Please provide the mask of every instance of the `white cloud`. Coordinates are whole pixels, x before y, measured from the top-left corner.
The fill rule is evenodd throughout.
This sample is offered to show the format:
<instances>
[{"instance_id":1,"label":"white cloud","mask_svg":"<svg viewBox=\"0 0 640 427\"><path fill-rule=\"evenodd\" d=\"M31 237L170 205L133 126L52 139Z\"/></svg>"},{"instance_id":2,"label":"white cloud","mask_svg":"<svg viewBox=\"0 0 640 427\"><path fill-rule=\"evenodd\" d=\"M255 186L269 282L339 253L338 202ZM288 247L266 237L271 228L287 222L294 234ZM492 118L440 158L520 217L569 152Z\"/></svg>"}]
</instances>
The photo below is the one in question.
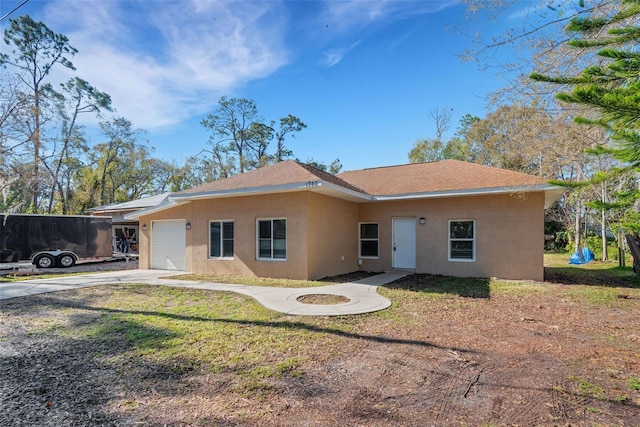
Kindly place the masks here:
<instances>
[{"instance_id":1,"label":"white cloud","mask_svg":"<svg viewBox=\"0 0 640 427\"><path fill-rule=\"evenodd\" d=\"M459 3L459 0L431 0L427 1L421 0L410 1L388 0L348 0L340 1L326 0L325 5L325 12L322 19L326 21L329 28L339 32L358 30L369 25L386 25L411 16L435 13L445 8Z\"/></svg>"},{"instance_id":2,"label":"white cloud","mask_svg":"<svg viewBox=\"0 0 640 427\"><path fill-rule=\"evenodd\" d=\"M345 55L346 55L357 46L360 42L355 42L349 46L341 48L335 49L330 49L324 53L325 59L325 63L327 67L332 67L336 65L341 62Z\"/></svg>"},{"instance_id":3,"label":"white cloud","mask_svg":"<svg viewBox=\"0 0 640 427\"><path fill-rule=\"evenodd\" d=\"M50 3L46 9L46 23L51 28L66 35L71 43L79 52L72 60L77 69L77 74L101 91L109 93L119 114L133 121L137 127L152 129L177 123L195 114L206 112L216 104L219 97L248 81L268 76L286 63L287 57L283 42L285 22L280 16L278 3L191 1L147 1L141 2L115 1L81 2L69 0Z\"/></svg>"},{"instance_id":4,"label":"white cloud","mask_svg":"<svg viewBox=\"0 0 640 427\"><path fill-rule=\"evenodd\" d=\"M324 55L325 59L324 63L329 67L333 66L342 61L344 57L356 47L367 33L372 33L381 28L412 16L435 13L445 8L459 3L459 0L402 1L394 0L346 0L342 1L326 0L324 4L324 12L321 17L322 22L326 22L326 28L334 34L339 43L344 44L344 38L355 37L351 34L358 34L358 41L347 46L335 47L325 50Z\"/></svg>"},{"instance_id":5,"label":"white cloud","mask_svg":"<svg viewBox=\"0 0 640 427\"><path fill-rule=\"evenodd\" d=\"M332 28L338 31L345 31L363 26L375 21L388 13L390 8L394 3L387 0L373 1L364 1L350 0L348 1L330 1L326 3L326 18Z\"/></svg>"},{"instance_id":6,"label":"white cloud","mask_svg":"<svg viewBox=\"0 0 640 427\"><path fill-rule=\"evenodd\" d=\"M234 90L249 81L266 77L290 61L286 41L296 46L299 40L284 40L288 28L324 28L322 46L324 65L330 67L337 64L371 34L382 27L416 14L432 13L457 1L367 1L351 0L316 3L322 13L304 13L311 9L301 8L296 21L290 22L286 4L276 1L265 2L196 0L98 1L61 0L44 3L41 13L32 17L44 22L55 32L64 34L79 52L72 60L77 69L77 75L98 89L111 95L117 113L129 119L138 127L151 130L172 125L191 117L212 111L221 95L233 95ZM61 82L70 76L58 67L54 72ZM308 49L309 45L300 45L302 49Z\"/></svg>"}]
</instances>

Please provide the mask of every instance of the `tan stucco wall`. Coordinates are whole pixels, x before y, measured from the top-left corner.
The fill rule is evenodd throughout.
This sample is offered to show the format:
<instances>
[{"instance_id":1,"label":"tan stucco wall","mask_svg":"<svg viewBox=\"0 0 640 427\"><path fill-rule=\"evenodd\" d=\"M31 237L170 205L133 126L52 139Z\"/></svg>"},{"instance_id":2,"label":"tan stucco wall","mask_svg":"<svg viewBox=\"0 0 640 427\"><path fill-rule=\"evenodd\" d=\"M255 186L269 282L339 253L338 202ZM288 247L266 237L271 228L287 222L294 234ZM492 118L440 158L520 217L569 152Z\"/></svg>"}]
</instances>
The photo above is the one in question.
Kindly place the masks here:
<instances>
[{"instance_id":1,"label":"tan stucco wall","mask_svg":"<svg viewBox=\"0 0 640 427\"><path fill-rule=\"evenodd\" d=\"M399 217L426 218L426 225L416 224L416 272L466 277L497 277L507 279L543 280L544 220L544 192L523 194L448 198L368 204L360 204L360 222L379 222L380 259L362 259L362 270L384 271L392 268L392 218ZM475 220L476 230L476 262L448 261L448 224L449 220Z\"/></svg>"},{"instance_id":2,"label":"tan stucco wall","mask_svg":"<svg viewBox=\"0 0 640 427\"><path fill-rule=\"evenodd\" d=\"M308 229L309 243L308 262L310 279L315 279L349 273L358 270L357 259L358 232L357 228L359 208L358 204L313 193L308 193Z\"/></svg>"},{"instance_id":3,"label":"tan stucco wall","mask_svg":"<svg viewBox=\"0 0 640 427\"><path fill-rule=\"evenodd\" d=\"M192 270L205 273L246 275L264 277L282 277L300 279L307 279L307 255L306 243L307 223L306 219L307 207L305 202L306 194L299 192L248 197L241 197L193 202L192 233L194 237L193 243ZM282 218L287 219L287 260L257 260L256 249L257 219L277 219ZM234 249L235 255L233 259L208 259L209 220L234 220Z\"/></svg>"},{"instance_id":4,"label":"tan stucco wall","mask_svg":"<svg viewBox=\"0 0 640 427\"><path fill-rule=\"evenodd\" d=\"M543 192L512 195L480 196L357 204L309 192L294 192L269 195L196 201L162 212L140 218L140 226L153 220L184 219L191 224L191 230L186 231L187 256L187 270L202 273L305 279L315 279L359 270L384 271L392 269L392 221L394 217L411 217L416 218L416 272L467 277L498 277L508 279L543 280L544 216L544 196ZM287 261L256 260L256 221L260 218L287 218ZM448 220L476 220L476 262L448 261ZM234 259L208 259L209 220L234 220ZM379 245L380 257L376 259L362 259L362 266L358 265L358 222L379 222ZM147 232L140 230L140 268L149 268L149 226ZM426 217L426 225L417 224L419 217Z\"/></svg>"},{"instance_id":5,"label":"tan stucco wall","mask_svg":"<svg viewBox=\"0 0 640 427\"><path fill-rule=\"evenodd\" d=\"M187 231L187 270L202 273L302 279L310 278L308 271L308 252L306 242L308 221L307 216L308 208L306 192L296 192L269 195L195 201L180 207L140 218L140 224L149 223L153 220L185 218L191 225L191 229ZM287 220L287 260L257 260L256 249L257 219L278 219L283 218ZM234 222L234 259L209 259L209 222L213 220ZM144 254L140 259L140 268L149 268L148 253L148 231L140 245Z\"/></svg>"}]
</instances>

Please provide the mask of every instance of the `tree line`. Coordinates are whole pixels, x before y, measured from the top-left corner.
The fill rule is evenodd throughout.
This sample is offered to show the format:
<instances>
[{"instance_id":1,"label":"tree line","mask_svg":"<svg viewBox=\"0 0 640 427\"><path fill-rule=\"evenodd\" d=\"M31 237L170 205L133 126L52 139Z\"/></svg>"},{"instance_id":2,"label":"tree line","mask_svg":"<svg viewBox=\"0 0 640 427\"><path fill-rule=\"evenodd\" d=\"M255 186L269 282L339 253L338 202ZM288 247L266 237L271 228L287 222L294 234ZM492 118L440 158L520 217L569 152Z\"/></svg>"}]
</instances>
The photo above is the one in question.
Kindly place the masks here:
<instances>
[{"instance_id":1,"label":"tree line","mask_svg":"<svg viewBox=\"0 0 640 427\"><path fill-rule=\"evenodd\" d=\"M222 97L213 113L207 115L201 123L212 135L203 150L187 158L182 166L153 156L154 150L145 137L145 132L135 126L127 117L115 116L111 97L77 75L62 83L52 82L52 72L59 70L76 73L72 60L78 52L64 35L55 33L44 24L26 15L10 20L10 27L4 31L4 41L11 52L0 55L1 76L0 87L0 211L20 213L79 214L92 207L131 200L168 191L178 191L293 157L288 140L307 127L300 118L290 114L276 121L262 119L254 100ZM99 136L89 136L86 128L80 124L82 116L93 115L99 122ZM328 165L308 159L317 167L336 173L341 167L338 159Z\"/></svg>"}]
</instances>

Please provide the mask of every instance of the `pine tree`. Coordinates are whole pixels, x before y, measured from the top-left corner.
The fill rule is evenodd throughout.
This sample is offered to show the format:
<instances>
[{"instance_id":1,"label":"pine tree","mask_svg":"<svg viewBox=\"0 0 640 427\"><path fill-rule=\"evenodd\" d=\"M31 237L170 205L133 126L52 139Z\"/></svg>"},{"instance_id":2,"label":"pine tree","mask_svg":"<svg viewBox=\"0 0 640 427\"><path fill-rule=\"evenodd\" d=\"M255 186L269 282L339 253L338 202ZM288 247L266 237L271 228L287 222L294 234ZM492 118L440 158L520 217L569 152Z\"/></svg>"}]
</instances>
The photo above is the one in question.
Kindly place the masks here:
<instances>
[{"instance_id":1,"label":"pine tree","mask_svg":"<svg viewBox=\"0 0 640 427\"><path fill-rule=\"evenodd\" d=\"M603 8L597 16L576 17L571 20L565 31L573 37L568 42L569 46L588 52L599 48L596 55L597 63L587 67L577 77L554 77L534 73L530 76L533 80L571 86L571 91L558 93L555 98L566 103L582 106L591 117L579 116L574 119L577 123L602 126L606 130L608 139L611 143L597 146L589 151L596 154L612 156L621 162L623 166L595 174L584 185L605 188L606 183L629 173L640 171L640 53L637 46L640 41L640 0L622 0L612 3L610 9ZM640 191L624 189L613 196L615 200L606 199L604 191L602 199L586 204L602 212L601 227L603 246L603 260L606 256L607 212L614 210L624 214L626 220L621 221L623 228L632 229L639 227L637 215L630 207L640 198Z\"/></svg>"},{"instance_id":2,"label":"pine tree","mask_svg":"<svg viewBox=\"0 0 640 427\"><path fill-rule=\"evenodd\" d=\"M533 73L530 77L535 80L573 86L571 91L559 93L556 97L563 102L577 104L592 108L596 113L596 117L576 117L575 122L603 126L608 132L609 138L617 143L612 146L599 148L596 152L613 154L616 158L628 164L629 169L640 169L640 53L637 48L640 41L640 0L623 0L617 2L615 11L607 16L573 18L565 30L574 37L568 42L570 46L581 49L600 48L596 55L600 63L589 66L578 77L553 77Z\"/></svg>"}]
</instances>

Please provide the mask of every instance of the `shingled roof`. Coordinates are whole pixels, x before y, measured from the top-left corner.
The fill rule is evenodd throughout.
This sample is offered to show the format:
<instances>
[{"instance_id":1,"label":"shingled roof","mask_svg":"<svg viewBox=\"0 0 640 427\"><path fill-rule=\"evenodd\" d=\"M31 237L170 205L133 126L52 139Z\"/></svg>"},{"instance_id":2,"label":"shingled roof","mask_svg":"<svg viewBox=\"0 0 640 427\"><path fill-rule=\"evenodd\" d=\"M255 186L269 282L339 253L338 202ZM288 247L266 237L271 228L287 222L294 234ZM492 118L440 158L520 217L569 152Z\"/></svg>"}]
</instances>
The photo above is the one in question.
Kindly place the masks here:
<instances>
[{"instance_id":1,"label":"shingled roof","mask_svg":"<svg viewBox=\"0 0 640 427\"><path fill-rule=\"evenodd\" d=\"M155 206L157 206L166 201L171 192L166 192L157 195L138 199L121 203L114 203L91 208L86 210L87 212L96 213L98 212L103 213L118 211L133 211Z\"/></svg>"},{"instance_id":2,"label":"shingled roof","mask_svg":"<svg viewBox=\"0 0 640 427\"><path fill-rule=\"evenodd\" d=\"M372 196L383 196L413 194L469 191L486 189L535 187L544 186L548 184L546 179L522 173L454 160L443 160L441 161L365 169L340 173L337 177L361 189Z\"/></svg>"},{"instance_id":3,"label":"shingled roof","mask_svg":"<svg viewBox=\"0 0 640 427\"><path fill-rule=\"evenodd\" d=\"M513 191L545 191L545 207L550 206L562 192L561 188L548 184L545 179L527 174L454 160L374 168L345 172L336 176L308 165L292 160L288 160L172 194L158 207L125 216L134 219L142 214L166 209L176 205L198 199L278 193L288 191L302 191L307 190L358 202L373 202L377 200L403 199L408 197L421 198L503 193Z\"/></svg>"},{"instance_id":4,"label":"shingled roof","mask_svg":"<svg viewBox=\"0 0 640 427\"><path fill-rule=\"evenodd\" d=\"M273 187L310 182L322 181L336 185L357 192L363 192L362 190L351 184L331 174L308 165L291 160L288 160L233 176L228 178L208 183L189 189L174 193L173 196L177 196L201 193L209 193L233 190L237 190L269 187Z\"/></svg>"}]
</instances>

